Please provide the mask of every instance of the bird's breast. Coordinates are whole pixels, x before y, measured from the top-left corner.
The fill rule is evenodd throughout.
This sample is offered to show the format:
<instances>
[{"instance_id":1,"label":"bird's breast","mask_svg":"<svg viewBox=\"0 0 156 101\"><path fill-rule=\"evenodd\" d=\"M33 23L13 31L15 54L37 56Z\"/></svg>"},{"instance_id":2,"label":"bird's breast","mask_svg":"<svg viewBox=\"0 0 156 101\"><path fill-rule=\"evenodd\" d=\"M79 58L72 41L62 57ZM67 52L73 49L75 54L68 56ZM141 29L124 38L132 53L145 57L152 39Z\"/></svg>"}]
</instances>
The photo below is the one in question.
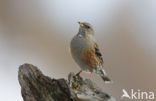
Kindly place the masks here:
<instances>
[{"instance_id":1,"label":"bird's breast","mask_svg":"<svg viewBox=\"0 0 156 101\"><path fill-rule=\"evenodd\" d=\"M79 54L79 56L81 52L86 49L90 46L86 39L82 37L78 38L80 37L74 37L71 42L71 49L75 54Z\"/></svg>"},{"instance_id":2,"label":"bird's breast","mask_svg":"<svg viewBox=\"0 0 156 101\"><path fill-rule=\"evenodd\" d=\"M83 51L85 51L90 45L86 40L85 38L81 37L74 37L71 42L71 47L70 45L71 51L72 56L76 62L80 65L84 64L83 63L83 61L82 61L84 57L83 53L82 55Z\"/></svg>"}]
</instances>

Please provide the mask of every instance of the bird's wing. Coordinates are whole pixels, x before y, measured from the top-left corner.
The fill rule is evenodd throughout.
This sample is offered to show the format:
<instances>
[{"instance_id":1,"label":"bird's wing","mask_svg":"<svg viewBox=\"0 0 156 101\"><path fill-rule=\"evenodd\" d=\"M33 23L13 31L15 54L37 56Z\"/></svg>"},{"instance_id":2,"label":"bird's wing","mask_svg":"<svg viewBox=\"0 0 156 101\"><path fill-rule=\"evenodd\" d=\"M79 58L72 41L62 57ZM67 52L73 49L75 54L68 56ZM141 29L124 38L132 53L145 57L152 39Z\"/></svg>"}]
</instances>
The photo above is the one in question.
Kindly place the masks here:
<instances>
[{"instance_id":1,"label":"bird's wing","mask_svg":"<svg viewBox=\"0 0 156 101\"><path fill-rule=\"evenodd\" d=\"M86 64L91 68L97 68L98 65L100 65L100 67L103 66L103 62L102 55L99 50L98 45L96 43L92 43L94 44L92 45L84 51L82 52L83 54L83 58L82 58L84 63Z\"/></svg>"},{"instance_id":2,"label":"bird's wing","mask_svg":"<svg viewBox=\"0 0 156 101\"><path fill-rule=\"evenodd\" d=\"M97 44L98 43L95 43L94 48L95 54L96 56L99 60L101 65L105 64L104 63L102 55Z\"/></svg>"}]
</instances>

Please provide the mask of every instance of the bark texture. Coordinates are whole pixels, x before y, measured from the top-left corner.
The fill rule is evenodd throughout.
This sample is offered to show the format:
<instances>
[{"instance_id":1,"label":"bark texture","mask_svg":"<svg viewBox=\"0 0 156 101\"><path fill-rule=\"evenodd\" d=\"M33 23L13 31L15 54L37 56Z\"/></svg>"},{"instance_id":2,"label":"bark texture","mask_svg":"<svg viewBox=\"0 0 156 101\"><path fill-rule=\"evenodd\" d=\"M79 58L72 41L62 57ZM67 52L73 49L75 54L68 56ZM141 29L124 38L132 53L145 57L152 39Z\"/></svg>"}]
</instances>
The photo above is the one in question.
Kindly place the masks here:
<instances>
[{"instance_id":1,"label":"bark texture","mask_svg":"<svg viewBox=\"0 0 156 101\"><path fill-rule=\"evenodd\" d=\"M21 90L22 96L24 101L116 101L113 97L106 93L102 91L96 85L96 84L91 81L92 80L86 79L84 80L83 78L73 73L69 73L68 78L68 80L62 79L51 79L51 78L44 75L42 73L38 68L30 64L24 64L19 67L18 75L18 79L21 86Z\"/></svg>"}]
</instances>

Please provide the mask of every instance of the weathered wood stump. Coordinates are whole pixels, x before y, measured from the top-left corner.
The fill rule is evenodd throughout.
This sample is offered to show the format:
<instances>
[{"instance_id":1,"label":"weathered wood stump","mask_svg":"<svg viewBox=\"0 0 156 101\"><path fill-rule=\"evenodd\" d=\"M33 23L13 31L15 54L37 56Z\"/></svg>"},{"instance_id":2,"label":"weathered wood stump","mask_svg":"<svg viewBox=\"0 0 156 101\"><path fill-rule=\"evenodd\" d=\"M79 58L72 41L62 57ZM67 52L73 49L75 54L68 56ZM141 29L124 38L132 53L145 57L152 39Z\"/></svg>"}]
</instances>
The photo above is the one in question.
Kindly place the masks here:
<instances>
[{"instance_id":1,"label":"weathered wood stump","mask_svg":"<svg viewBox=\"0 0 156 101\"><path fill-rule=\"evenodd\" d=\"M96 84L91 81L92 80L86 79L84 80L83 78L79 76L74 74L75 73L70 73L68 76L68 81L64 79L51 79L51 78L44 75L42 73L38 68L30 64L24 64L19 67L18 77L21 87L21 91L24 101L115 101L115 99L113 97L106 93L102 91L96 85Z\"/></svg>"}]
</instances>

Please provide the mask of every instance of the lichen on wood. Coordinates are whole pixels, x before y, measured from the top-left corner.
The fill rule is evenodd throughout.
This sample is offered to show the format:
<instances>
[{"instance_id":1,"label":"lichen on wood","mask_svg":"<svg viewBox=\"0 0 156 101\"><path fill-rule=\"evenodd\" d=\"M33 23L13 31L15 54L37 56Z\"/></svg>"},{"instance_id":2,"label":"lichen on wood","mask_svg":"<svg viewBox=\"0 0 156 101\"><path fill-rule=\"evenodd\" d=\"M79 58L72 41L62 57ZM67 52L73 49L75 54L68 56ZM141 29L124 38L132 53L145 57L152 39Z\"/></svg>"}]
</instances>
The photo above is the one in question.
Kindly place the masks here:
<instances>
[{"instance_id":1,"label":"lichen on wood","mask_svg":"<svg viewBox=\"0 0 156 101\"><path fill-rule=\"evenodd\" d=\"M73 73L69 73L68 78L68 80L63 79L52 79L49 77L42 74L42 73L37 67L30 64L24 64L19 67L18 76L19 84L20 82L22 96L24 101L115 101L115 99L111 96L108 94L104 92L99 88L97 87L95 83L88 79L84 79L78 75L76 75Z\"/></svg>"}]
</instances>

